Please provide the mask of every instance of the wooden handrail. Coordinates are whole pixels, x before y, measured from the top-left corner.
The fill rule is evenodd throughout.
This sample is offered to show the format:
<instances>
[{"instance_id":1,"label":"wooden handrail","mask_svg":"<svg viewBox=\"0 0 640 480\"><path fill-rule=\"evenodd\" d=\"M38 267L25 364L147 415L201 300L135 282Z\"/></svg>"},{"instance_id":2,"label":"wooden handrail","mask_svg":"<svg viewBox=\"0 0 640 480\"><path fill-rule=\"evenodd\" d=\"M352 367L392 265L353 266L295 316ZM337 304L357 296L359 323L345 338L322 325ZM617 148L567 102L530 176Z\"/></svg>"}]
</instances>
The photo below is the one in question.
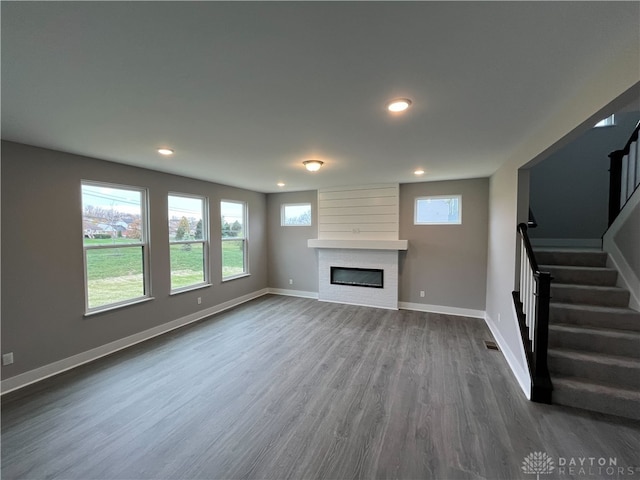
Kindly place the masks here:
<instances>
[{"instance_id":1,"label":"wooden handrail","mask_svg":"<svg viewBox=\"0 0 640 480\"><path fill-rule=\"evenodd\" d=\"M622 154L627 154L630 152L630 148L632 143L638 140L640 129L640 121L638 121L635 128L630 137L625 145L625 147L620 151L625 152Z\"/></svg>"},{"instance_id":2,"label":"wooden handrail","mask_svg":"<svg viewBox=\"0 0 640 480\"><path fill-rule=\"evenodd\" d=\"M524 243L527 255L533 269L534 273L539 273L539 269L538 266L537 261L534 254L527 231L528 231L528 226L524 223L520 223L518 226L518 231L521 235Z\"/></svg>"},{"instance_id":3,"label":"wooden handrail","mask_svg":"<svg viewBox=\"0 0 640 480\"><path fill-rule=\"evenodd\" d=\"M551 282L552 278L549 272L541 272L538 264L527 233L527 224L521 223L516 227L521 239L520 280L519 290L512 292L531 379L531 400L542 403L551 403L551 393L553 388L547 366L549 318L549 305L551 297Z\"/></svg>"},{"instance_id":4,"label":"wooden handrail","mask_svg":"<svg viewBox=\"0 0 640 480\"><path fill-rule=\"evenodd\" d=\"M613 151L608 155L610 159L609 196L608 221L608 226L611 226L624 206L625 202L621 202L623 167L623 161L624 157L630 155L632 145L638 141L640 129L640 120L623 148L623 149ZM630 197L634 189L627 191L625 197L627 201ZM636 162L640 161L637 157Z\"/></svg>"}]
</instances>

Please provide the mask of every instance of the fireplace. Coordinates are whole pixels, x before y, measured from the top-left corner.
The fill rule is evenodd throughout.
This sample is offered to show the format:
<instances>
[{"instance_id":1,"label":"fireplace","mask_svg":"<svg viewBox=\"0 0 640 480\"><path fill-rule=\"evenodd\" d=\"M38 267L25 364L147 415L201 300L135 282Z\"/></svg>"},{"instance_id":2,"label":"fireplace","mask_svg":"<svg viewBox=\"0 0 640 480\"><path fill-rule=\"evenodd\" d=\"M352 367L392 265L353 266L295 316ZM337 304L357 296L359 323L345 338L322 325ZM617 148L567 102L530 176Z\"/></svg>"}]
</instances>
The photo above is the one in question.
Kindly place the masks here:
<instances>
[{"instance_id":1,"label":"fireplace","mask_svg":"<svg viewBox=\"0 0 640 480\"><path fill-rule=\"evenodd\" d=\"M399 183L329 187L318 190L318 238L308 240L308 247L318 249L318 300L324 301L398 310L399 251L408 249L408 240L399 240Z\"/></svg>"},{"instance_id":2,"label":"fireplace","mask_svg":"<svg viewBox=\"0 0 640 480\"><path fill-rule=\"evenodd\" d=\"M355 268L331 266L330 271L330 283L334 285L345 285L361 287L376 288L384 288L384 270L380 269L362 268Z\"/></svg>"},{"instance_id":3,"label":"fireplace","mask_svg":"<svg viewBox=\"0 0 640 480\"><path fill-rule=\"evenodd\" d=\"M323 248L318 248L318 263L319 283L318 300L393 309L398 309L398 250ZM360 282L365 285L355 285Z\"/></svg>"}]
</instances>

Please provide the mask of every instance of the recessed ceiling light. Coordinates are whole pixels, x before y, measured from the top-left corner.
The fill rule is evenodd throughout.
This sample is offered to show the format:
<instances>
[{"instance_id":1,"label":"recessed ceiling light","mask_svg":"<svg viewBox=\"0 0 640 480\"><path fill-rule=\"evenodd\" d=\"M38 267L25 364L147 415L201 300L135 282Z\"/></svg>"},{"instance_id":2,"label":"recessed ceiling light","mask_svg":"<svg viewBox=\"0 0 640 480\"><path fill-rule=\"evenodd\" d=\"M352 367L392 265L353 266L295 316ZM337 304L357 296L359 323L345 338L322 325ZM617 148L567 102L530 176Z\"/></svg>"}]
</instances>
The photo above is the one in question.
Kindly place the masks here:
<instances>
[{"instance_id":1,"label":"recessed ceiling light","mask_svg":"<svg viewBox=\"0 0 640 480\"><path fill-rule=\"evenodd\" d=\"M277 186L281 188L285 186L285 183L281 182L279 182L278 181Z\"/></svg>"},{"instance_id":2,"label":"recessed ceiling light","mask_svg":"<svg viewBox=\"0 0 640 480\"><path fill-rule=\"evenodd\" d=\"M422 169L416 169L414 172L414 174L420 176L418 175L422 175L426 172Z\"/></svg>"},{"instance_id":3,"label":"recessed ceiling light","mask_svg":"<svg viewBox=\"0 0 640 480\"><path fill-rule=\"evenodd\" d=\"M167 156L170 155L174 154L174 150L166 148L158 148L157 151L159 154Z\"/></svg>"},{"instance_id":4,"label":"recessed ceiling light","mask_svg":"<svg viewBox=\"0 0 640 480\"><path fill-rule=\"evenodd\" d=\"M410 99L404 98L399 98L393 100L387 104L387 109L392 112L396 113L398 112L402 112L406 110L411 106L412 102Z\"/></svg>"},{"instance_id":5,"label":"recessed ceiling light","mask_svg":"<svg viewBox=\"0 0 640 480\"><path fill-rule=\"evenodd\" d=\"M323 165L325 163L319 160L305 160L307 161L303 161L303 163L307 170L311 172L315 172L318 171Z\"/></svg>"}]
</instances>

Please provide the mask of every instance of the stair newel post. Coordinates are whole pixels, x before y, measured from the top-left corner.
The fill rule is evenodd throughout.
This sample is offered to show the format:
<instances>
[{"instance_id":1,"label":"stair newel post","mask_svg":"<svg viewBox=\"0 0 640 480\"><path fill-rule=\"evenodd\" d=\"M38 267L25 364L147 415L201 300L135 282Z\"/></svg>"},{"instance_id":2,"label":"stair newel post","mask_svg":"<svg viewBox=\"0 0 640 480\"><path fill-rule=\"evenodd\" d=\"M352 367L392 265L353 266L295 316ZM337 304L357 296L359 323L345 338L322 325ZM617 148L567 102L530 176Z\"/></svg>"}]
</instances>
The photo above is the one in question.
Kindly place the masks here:
<instances>
[{"instance_id":1,"label":"stair newel post","mask_svg":"<svg viewBox=\"0 0 640 480\"><path fill-rule=\"evenodd\" d=\"M549 323L549 305L551 297L551 275L547 272L536 272L535 276L536 290L535 294L536 300L536 307L535 311L536 323L533 353L533 373L535 377L534 385L539 386L532 389L532 400L544 403L551 403L551 382L547 363L548 345Z\"/></svg>"}]
</instances>

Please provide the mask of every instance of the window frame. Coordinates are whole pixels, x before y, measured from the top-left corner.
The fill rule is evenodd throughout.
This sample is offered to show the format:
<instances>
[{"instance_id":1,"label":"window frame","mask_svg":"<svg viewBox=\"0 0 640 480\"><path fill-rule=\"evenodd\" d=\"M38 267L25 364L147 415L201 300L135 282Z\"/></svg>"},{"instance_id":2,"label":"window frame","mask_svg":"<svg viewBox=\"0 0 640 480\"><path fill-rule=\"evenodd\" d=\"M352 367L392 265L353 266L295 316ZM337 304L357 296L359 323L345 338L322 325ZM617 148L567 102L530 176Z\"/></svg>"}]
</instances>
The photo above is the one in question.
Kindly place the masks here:
<instances>
[{"instance_id":1,"label":"window frame","mask_svg":"<svg viewBox=\"0 0 640 480\"><path fill-rule=\"evenodd\" d=\"M228 281L248 276L250 275L249 267L248 248L248 205L246 201L239 200L221 199L219 204L220 206L220 224L222 229L222 221L223 217L222 212L222 203L230 203L242 205L243 211L242 210L243 222L242 237L223 237L221 232L221 250L220 254L221 262L221 276L222 282ZM242 239L243 245L243 272L226 276L224 274L224 250L223 246L225 242L238 241Z\"/></svg>"},{"instance_id":2,"label":"window frame","mask_svg":"<svg viewBox=\"0 0 640 480\"><path fill-rule=\"evenodd\" d=\"M462 194L450 194L446 195L430 195L415 197L414 204L414 225L418 226L431 225L448 225L452 226L457 225L462 225ZM454 199L454 198L458 200L458 220L455 222L424 222L418 221L418 203L423 200L446 199Z\"/></svg>"},{"instance_id":3,"label":"window frame","mask_svg":"<svg viewBox=\"0 0 640 480\"><path fill-rule=\"evenodd\" d=\"M210 245L209 238L209 198L201 195L169 191L167 195L167 226L170 220L169 213L169 207L170 197L178 197L192 199L197 199L202 201L202 239L172 241L170 235L168 239L169 249L169 255L170 295L177 294L209 286L211 285L210 281L209 252ZM202 244L203 254L203 281L182 287L173 288L172 283L171 249L171 245L186 245L188 244Z\"/></svg>"},{"instance_id":4,"label":"window frame","mask_svg":"<svg viewBox=\"0 0 640 480\"><path fill-rule=\"evenodd\" d=\"M299 203L285 203L281 204L280 226L285 227L308 227L313 225L313 219L312 206L311 202L303 202ZM289 224L285 222L286 217L285 213L286 207L290 207L289 206L293 207L298 206L309 206L310 219L308 224Z\"/></svg>"},{"instance_id":5,"label":"window frame","mask_svg":"<svg viewBox=\"0 0 640 480\"><path fill-rule=\"evenodd\" d=\"M82 199L84 186L88 186L140 192L140 221L141 237L139 243L134 243L103 245L86 245L84 241L84 228L82 228L83 266L83 275L85 306L85 316L96 314L117 309L131 305L152 300L151 290L149 253L150 249L149 216L149 193L147 188L136 186L90 180L81 180L81 217L84 224L84 203ZM94 307L89 307L89 286L87 252L93 250L123 249L127 248L140 248L142 257L141 261L143 281L143 295Z\"/></svg>"},{"instance_id":6,"label":"window frame","mask_svg":"<svg viewBox=\"0 0 640 480\"><path fill-rule=\"evenodd\" d=\"M615 114L612 114L602 119L595 124L593 128L603 128L616 126L616 123Z\"/></svg>"}]
</instances>

